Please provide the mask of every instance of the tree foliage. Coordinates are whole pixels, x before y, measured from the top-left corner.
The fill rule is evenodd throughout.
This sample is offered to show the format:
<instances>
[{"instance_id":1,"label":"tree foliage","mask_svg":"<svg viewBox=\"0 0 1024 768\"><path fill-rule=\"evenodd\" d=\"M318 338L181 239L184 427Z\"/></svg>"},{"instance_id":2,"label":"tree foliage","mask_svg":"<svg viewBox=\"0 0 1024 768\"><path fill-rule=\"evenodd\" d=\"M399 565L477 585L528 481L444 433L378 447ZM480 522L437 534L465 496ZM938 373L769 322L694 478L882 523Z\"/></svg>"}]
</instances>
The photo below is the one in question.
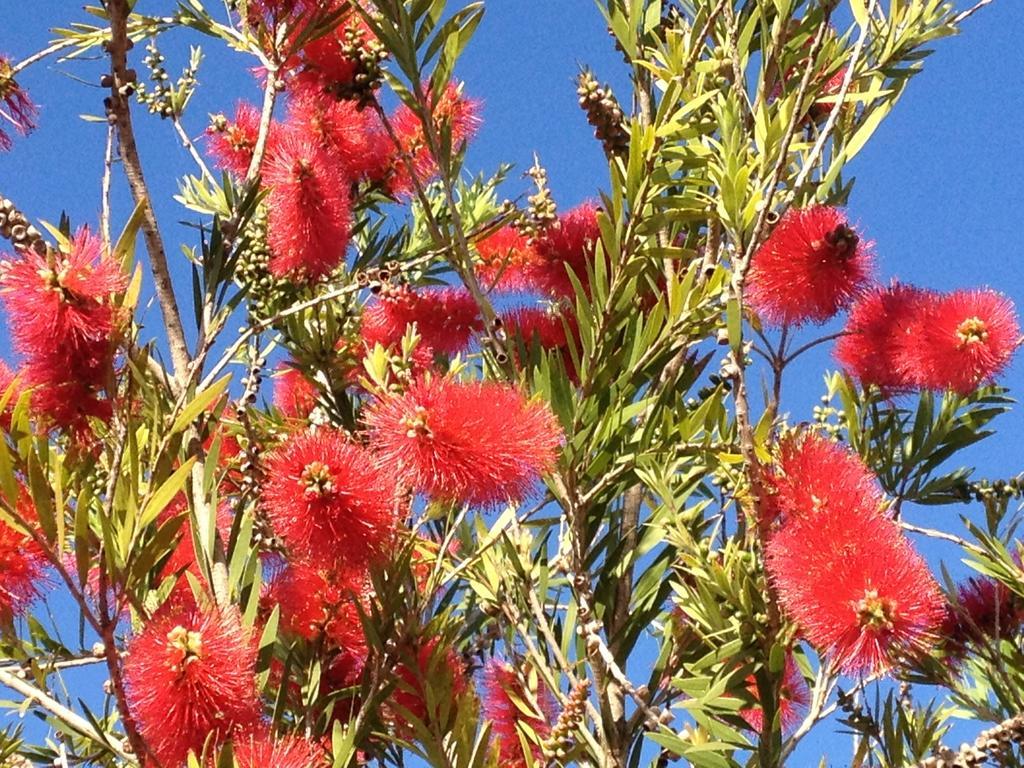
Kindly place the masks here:
<instances>
[{"instance_id":1,"label":"tree foliage","mask_svg":"<svg viewBox=\"0 0 1024 768\"><path fill-rule=\"evenodd\" d=\"M20 64L0 59L0 115L28 130L27 67L50 55L104 76L109 161L100 221L38 224L4 199L0 231L13 248L0 284L15 339L51 332L18 318L16 264L29 263L79 322L68 359L19 341L22 366L5 385L0 463L3 574L31 566L26 595L6 590L0 681L14 696L2 706L44 718L45 738L7 729L0 764L160 765L168 737L190 765L427 765L760 766L782 765L812 729L853 733L851 766L1017 764L1024 709L1020 641L1024 583L1015 536L1019 480L984 480L958 459L1013 402L991 379L1002 362L942 360L978 373L966 385L943 382L935 365L894 387L848 369L825 373L822 407L790 415L780 397L792 361L837 336L795 321L777 327L751 293L752 269L788 212L845 205L856 192L847 170L940 42L972 15L939 0L610 0L598 2L633 91L617 95L590 69L579 75L579 102L607 156L608 178L594 180L594 202L568 212L553 198L539 160L518 189L507 168L466 169L464 149L476 129L471 76L457 62L485 17L485 4L442 0L169 2L149 16L127 0L105 0L86 21L55 28L53 45ZM851 465L862 466L884 531L944 539L980 576L960 586L942 574L943 615L928 617L927 642L897 645L883 667L852 673L793 616L772 567L772 537L804 512L783 487L840 484ZM151 202L132 121L163 119L195 162L181 173L177 203L195 230L191 243L170 243ZM248 56L263 95L249 111L215 116L204 144L189 141L194 89L217 86L201 48L223 46ZM842 609L888 644L900 609L871 590ZM835 447L822 476L786 476L786 453L817 439ZM902 522L906 505L966 505L934 530ZM993 727L957 755L942 743L956 717ZM69 596L78 620L47 621L32 599L55 591ZM140 689L168 674L168 691L188 676L197 698L141 700ZM110 678L100 698L75 690L74 669L97 663ZM995 321L963 316L960 346L995 343ZM915 343L953 311L936 302L897 342ZM436 465L407 474L417 438L446 443ZM103 260L82 268L82 289L68 287L83 237L97 239ZM184 32L195 41L187 61L165 62L162 36ZM109 192L124 183L136 206L126 222L111 221ZM89 294L99 263L116 265L124 280ZM218 710L196 734L172 732L204 707ZM219 700L251 685L257 714L233 713L246 702ZM188 266L192 295L175 295L170 273ZM154 295L164 326L143 325L143 302ZM304 119L328 149L288 129ZM825 566L809 591L832 588ZM112 329L96 343L101 313Z\"/></svg>"}]
</instances>

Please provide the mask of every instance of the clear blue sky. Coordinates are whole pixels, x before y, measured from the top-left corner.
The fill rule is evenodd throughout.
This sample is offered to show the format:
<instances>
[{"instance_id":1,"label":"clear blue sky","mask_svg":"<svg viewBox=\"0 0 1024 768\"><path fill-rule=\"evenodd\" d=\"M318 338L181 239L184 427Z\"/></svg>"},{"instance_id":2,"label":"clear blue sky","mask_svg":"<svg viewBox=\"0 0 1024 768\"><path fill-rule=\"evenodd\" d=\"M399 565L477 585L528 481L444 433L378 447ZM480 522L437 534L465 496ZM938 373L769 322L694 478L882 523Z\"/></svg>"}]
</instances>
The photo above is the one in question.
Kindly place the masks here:
<instances>
[{"instance_id":1,"label":"clear blue sky","mask_svg":"<svg viewBox=\"0 0 1024 768\"><path fill-rule=\"evenodd\" d=\"M1018 0L997 0L969 21L961 37L940 41L906 96L851 168L858 180L848 209L866 237L874 241L883 279L894 277L943 290L966 285L992 285L1024 306L1021 227L1024 215L1021 127L1024 123L1020 30L1024 28L1024 5ZM490 171L506 160L517 166L506 194L512 198L528 188L517 176L538 152L549 172L552 187L563 209L596 194L607 182L604 157L576 103L574 77L583 63L626 95L621 63L592 0L489 0L486 18L457 71L470 94L482 100L484 124L467 158L470 170ZM0 156L0 194L12 198L31 215L56 221L64 209L76 224L97 222L105 126L82 122L76 115L102 113L101 62L39 65L21 78L42 107L39 132ZM178 253L178 242L193 244L189 232L172 224L188 214L171 200L178 176L191 165L173 138L170 124L138 114L137 122L146 170L183 298L189 295L188 271ZM17 60L44 46L51 37L47 27L90 18L69 1L40 0L32 3L3 2L0 51ZM212 54L200 71L201 90L185 122L192 136L202 133L208 112L231 110L238 97L259 98L238 54L220 52L200 41ZM1024 432L1024 414L1018 412L1002 419L1000 434L970 454L986 475L1005 476L1024 469L1018 436ZM821 391L821 371L831 364L827 348L806 358L786 380L785 405L797 420L806 420ZM847 762L848 740L823 736L809 739L801 755L836 753L835 766ZM910 513L938 527L955 527L959 506ZM189 37L164 46L171 74L183 64ZM139 0L142 12L167 13L174 6L169 0ZM1021 387L1024 361L1020 358L1003 381L1016 391ZM9 359L6 333L1 333L0 352ZM128 208L122 192L117 207L123 220ZM154 307L146 318L156 327L160 316ZM75 82L67 74L82 78L96 86ZM932 560L943 552L925 547Z\"/></svg>"}]
</instances>

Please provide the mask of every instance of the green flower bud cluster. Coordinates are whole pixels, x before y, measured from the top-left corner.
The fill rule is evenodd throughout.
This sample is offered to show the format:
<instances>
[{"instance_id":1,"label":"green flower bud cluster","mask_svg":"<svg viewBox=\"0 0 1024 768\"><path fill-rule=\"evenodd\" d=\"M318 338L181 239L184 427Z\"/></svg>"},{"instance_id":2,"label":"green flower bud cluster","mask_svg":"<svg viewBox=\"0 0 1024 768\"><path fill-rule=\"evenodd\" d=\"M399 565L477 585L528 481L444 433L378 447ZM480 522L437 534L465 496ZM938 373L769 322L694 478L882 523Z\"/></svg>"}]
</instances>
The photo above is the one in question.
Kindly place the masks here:
<instances>
[{"instance_id":1,"label":"green flower bud cluster","mask_svg":"<svg viewBox=\"0 0 1024 768\"><path fill-rule=\"evenodd\" d=\"M198 60L195 53L191 62L184 69L173 87L170 83L170 76L164 66L165 58L158 49L155 40L151 40L146 46L147 54L143 60L150 72L151 86L141 82L136 84L136 98L139 103L147 107L150 114L157 114L162 118L174 117L197 84L196 67Z\"/></svg>"},{"instance_id":2,"label":"green flower bud cluster","mask_svg":"<svg viewBox=\"0 0 1024 768\"><path fill-rule=\"evenodd\" d=\"M375 98L375 92L382 84L384 75L383 64L389 54L382 44L376 39L367 39L367 31L358 25L350 24L344 30L340 46L343 55L356 66L351 81L332 84L328 89L337 99L355 101L362 107L372 104Z\"/></svg>"},{"instance_id":3,"label":"green flower bud cluster","mask_svg":"<svg viewBox=\"0 0 1024 768\"><path fill-rule=\"evenodd\" d=\"M267 211L265 206L261 206L241 231L239 256L234 278L240 286L248 288L248 304L250 316L257 320L264 320L273 316L294 302L295 298L295 285L288 280L276 277L269 271L270 251L267 241Z\"/></svg>"}]
</instances>

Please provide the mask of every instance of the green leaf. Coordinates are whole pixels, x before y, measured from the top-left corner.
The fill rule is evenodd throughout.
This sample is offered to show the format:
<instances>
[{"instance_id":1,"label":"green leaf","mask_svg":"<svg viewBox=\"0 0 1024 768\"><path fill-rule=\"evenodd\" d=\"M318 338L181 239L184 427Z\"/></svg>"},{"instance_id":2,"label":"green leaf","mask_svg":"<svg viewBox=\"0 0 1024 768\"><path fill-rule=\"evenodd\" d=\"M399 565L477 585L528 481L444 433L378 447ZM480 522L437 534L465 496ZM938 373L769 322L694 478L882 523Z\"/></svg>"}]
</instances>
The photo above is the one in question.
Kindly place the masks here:
<instances>
[{"instance_id":1,"label":"green leaf","mask_svg":"<svg viewBox=\"0 0 1024 768\"><path fill-rule=\"evenodd\" d=\"M869 22L868 10L863 0L850 0L851 10L856 22L861 28L865 28L868 26Z\"/></svg>"},{"instance_id":2,"label":"green leaf","mask_svg":"<svg viewBox=\"0 0 1024 768\"><path fill-rule=\"evenodd\" d=\"M182 490L196 460L194 456L186 461L169 477L159 487L149 498L142 510L138 522L138 528L145 528L158 518L160 514L166 507Z\"/></svg>"},{"instance_id":3,"label":"green leaf","mask_svg":"<svg viewBox=\"0 0 1024 768\"><path fill-rule=\"evenodd\" d=\"M211 386L199 393L195 397L188 405L184 407L171 428L172 434L184 431L202 413L220 398L226 390L233 376L229 374L214 382Z\"/></svg>"}]
</instances>

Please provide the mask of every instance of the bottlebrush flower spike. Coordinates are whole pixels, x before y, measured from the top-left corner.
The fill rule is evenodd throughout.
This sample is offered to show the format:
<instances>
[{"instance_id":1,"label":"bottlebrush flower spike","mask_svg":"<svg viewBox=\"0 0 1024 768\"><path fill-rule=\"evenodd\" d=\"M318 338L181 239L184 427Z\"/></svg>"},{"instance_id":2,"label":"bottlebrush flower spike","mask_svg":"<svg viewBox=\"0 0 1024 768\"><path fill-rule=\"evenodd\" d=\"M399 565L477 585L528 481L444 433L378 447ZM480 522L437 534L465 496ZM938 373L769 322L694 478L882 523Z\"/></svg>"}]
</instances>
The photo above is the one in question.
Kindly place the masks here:
<instances>
[{"instance_id":1,"label":"bottlebrush flower spike","mask_svg":"<svg viewBox=\"0 0 1024 768\"><path fill-rule=\"evenodd\" d=\"M38 110L27 93L14 78L12 65L9 58L0 55L0 151L7 151L12 147L12 141L5 128L5 124L10 124L19 134L26 135L35 129Z\"/></svg>"},{"instance_id":2,"label":"bottlebrush flower spike","mask_svg":"<svg viewBox=\"0 0 1024 768\"><path fill-rule=\"evenodd\" d=\"M531 271L536 265L538 258L536 251L528 238L511 226L506 225L476 242L475 246L479 259L475 269L484 288L494 288L505 291L524 291L531 287Z\"/></svg>"},{"instance_id":3,"label":"bottlebrush flower spike","mask_svg":"<svg viewBox=\"0 0 1024 768\"><path fill-rule=\"evenodd\" d=\"M399 345L409 326L415 324L422 344L433 352L451 356L468 349L473 332L483 331L483 324L477 304L467 291L458 289L432 289L414 290L406 286L384 285L378 298L363 311L361 330L364 341L370 345L380 343L386 347Z\"/></svg>"},{"instance_id":4,"label":"bottlebrush flower spike","mask_svg":"<svg viewBox=\"0 0 1024 768\"><path fill-rule=\"evenodd\" d=\"M956 605L948 605L941 632L947 652L955 659L966 657L970 643L984 642L988 638L994 639L1012 637L1024 622L1024 602L1003 584L989 577L971 577L959 586Z\"/></svg>"},{"instance_id":5,"label":"bottlebrush flower spike","mask_svg":"<svg viewBox=\"0 0 1024 768\"><path fill-rule=\"evenodd\" d=\"M776 325L826 321L852 302L870 283L872 268L871 246L864 244L839 209L820 205L802 209L791 209L785 213L771 234L754 255L747 285L750 305L766 321Z\"/></svg>"},{"instance_id":6,"label":"bottlebrush flower spike","mask_svg":"<svg viewBox=\"0 0 1024 768\"><path fill-rule=\"evenodd\" d=\"M43 551L26 531L4 521L0 521L0 597L0 625L8 626L15 617L21 615L39 595L41 588L46 582L45 571L49 561ZM37 518L30 495L26 489L21 486L16 510L22 521L35 526Z\"/></svg>"},{"instance_id":7,"label":"bottlebrush flower spike","mask_svg":"<svg viewBox=\"0 0 1024 768\"><path fill-rule=\"evenodd\" d=\"M291 435L266 461L267 479L263 486L262 505L275 531L294 554L322 559L326 562L364 563L380 555L394 535L393 494L365 450L351 443L339 432L327 429Z\"/></svg>"},{"instance_id":8,"label":"bottlebrush flower spike","mask_svg":"<svg viewBox=\"0 0 1024 768\"><path fill-rule=\"evenodd\" d=\"M813 432L787 435L781 442L776 462L761 470L760 477L764 493L761 503L761 513L773 519L787 520L796 517L812 518L819 515L842 515L843 510L855 507L882 509L883 497L875 476L864 464L858 455L848 447Z\"/></svg>"},{"instance_id":9,"label":"bottlebrush flower spike","mask_svg":"<svg viewBox=\"0 0 1024 768\"><path fill-rule=\"evenodd\" d=\"M404 104L399 107L391 118L393 156L391 160L392 174L386 185L391 194L398 196L411 196L416 188L413 173L421 185L431 180L438 172L436 159L431 154L423 122L413 110ZM450 83L432 110L435 130L439 135L446 131L450 134L452 151L457 152L462 145L474 136L480 124L478 103L464 97L462 83Z\"/></svg>"},{"instance_id":10,"label":"bottlebrush flower spike","mask_svg":"<svg viewBox=\"0 0 1024 768\"><path fill-rule=\"evenodd\" d=\"M553 467L561 435L556 419L546 404L527 400L516 387L496 382L461 382L450 379L418 379L402 394L379 400L368 409L367 418L371 450L376 454L379 465L394 471L414 489L435 499L483 506L524 499L537 479Z\"/></svg>"},{"instance_id":11,"label":"bottlebrush flower spike","mask_svg":"<svg viewBox=\"0 0 1024 768\"><path fill-rule=\"evenodd\" d=\"M388 161L388 145L382 141L379 117L373 109L359 109L353 101L338 100L324 92L317 81L301 80L288 104L288 126L308 137L325 150L344 170L346 175L353 181L368 179L379 180L385 172Z\"/></svg>"},{"instance_id":12,"label":"bottlebrush flower spike","mask_svg":"<svg viewBox=\"0 0 1024 768\"><path fill-rule=\"evenodd\" d=\"M141 734L159 762L166 766L178 766L184 763L190 750L200 754L209 736L216 745L230 737L234 731L253 727L261 716L261 707L256 688L256 645L243 627L236 611L173 606L166 607L150 620L129 644L124 666L124 676L131 713L139 725Z\"/></svg>"},{"instance_id":13,"label":"bottlebrush flower spike","mask_svg":"<svg viewBox=\"0 0 1024 768\"><path fill-rule=\"evenodd\" d=\"M82 380L64 380L73 375L73 369L66 369L62 374L50 361L42 365L27 365L24 370L26 384L32 388L31 412L39 417L44 429L58 429L66 431L75 440L84 444L93 438L92 419L108 424L113 414L113 404L104 392L102 386L90 384ZM88 375L94 376L96 372L92 371Z\"/></svg>"},{"instance_id":14,"label":"bottlebrush flower spike","mask_svg":"<svg viewBox=\"0 0 1024 768\"><path fill-rule=\"evenodd\" d=\"M988 289L956 290L933 301L919 324L920 338L910 339L906 357L907 365L923 387L938 390L948 389L966 395L1000 374L1008 365L1021 340L1021 332L1012 302L1000 293Z\"/></svg>"},{"instance_id":15,"label":"bottlebrush flower spike","mask_svg":"<svg viewBox=\"0 0 1024 768\"><path fill-rule=\"evenodd\" d=\"M314 768L323 767L329 764L323 749L308 740L296 735L287 735L275 738L267 728L261 728L253 732L233 739L233 754L238 768Z\"/></svg>"},{"instance_id":16,"label":"bottlebrush flower spike","mask_svg":"<svg viewBox=\"0 0 1024 768\"><path fill-rule=\"evenodd\" d=\"M316 73L328 88L351 84L358 70L360 54L367 52L376 40L375 35L357 11L350 7L349 13L344 14L333 30L311 41L304 46L302 53L309 70ZM346 4L338 0L316 3L325 11L330 13L341 9ZM369 3L360 2L364 8Z\"/></svg>"},{"instance_id":17,"label":"bottlebrush flower spike","mask_svg":"<svg viewBox=\"0 0 1024 768\"><path fill-rule=\"evenodd\" d=\"M921 652L932 639L943 617L944 600L928 568L893 520L883 516L873 504L788 520L766 545L766 568L784 610L815 648L831 657L845 673L883 673L906 657Z\"/></svg>"},{"instance_id":18,"label":"bottlebrush flower spike","mask_svg":"<svg viewBox=\"0 0 1024 768\"><path fill-rule=\"evenodd\" d=\"M542 682L538 681L536 690L527 690L512 666L492 658L486 665L483 672L482 715L492 723L491 738L492 747L497 750L500 764L505 768L523 768L541 761L542 751L540 744L550 734L552 725L557 718L551 695ZM520 733L525 735L531 756L529 760L524 748Z\"/></svg>"},{"instance_id":19,"label":"bottlebrush flower spike","mask_svg":"<svg viewBox=\"0 0 1024 768\"><path fill-rule=\"evenodd\" d=\"M77 433L88 432L88 418L110 419L111 406L102 393L112 377L115 348L125 317L111 302L112 295L125 289L128 280L114 260L102 256L100 242L83 229L73 238L68 254L25 252L1 265L0 293L8 313L14 346L24 357L23 384L33 389L32 408L46 423L46 427L56 426Z\"/></svg>"},{"instance_id":20,"label":"bottlebrush flower spike","mask_svg":"<svg viewBox=\"0 0 1024 768\"><path fill-rule=\"evenodd\" d=\"M348 245L351 208L349 193L350 182L339 165L313 141L290 130L282 135L268 155L262 178L270 188L268 199L268 242L271 252L269 270L275 276L316 280L328 274L341 263Z\"/></svg>"},{"instance_id":21,"label":"bottlebrush flower spike","mask_svg":"<svg viewBox=\"0 0 1024 768\"><path fill-rule=\"evenodd\" d=\"M802 720L810 702L810 693L807 683L793 657L790 653L786 658L778 705L783 732L791 732ZM758 706L740 711L740 715L748 724L752 730L759 733L763 726L763 710ZM747 680L747 687L753 698L758 699L758 689L755 677L751 675Z\"/></svg>"},{"instance_id":22,"label":"bottlebrush flower spike","mask_svg":"<svg viewBox=\"0 0 1024 768\"><path fill-rule=\"evenodd\" d=\"M392 715L400 732L409 732L413 730L410 717L424 724L435 722L443 709L442 698L454 709L454 702L464 694L468 688L466 667L458 653L451 646L441 647L438 638L433 638L422 643L418 651L410 651L408 662L399 663L395 670L398 685L390 698L396 706L392 708ZM428 703L431 697L426 693L428 685L434 694L433 707Z\"/></svg>"},{"instance_id":23,"label":"bottlebrush flower spike","mask_svg":"<svg viewBox=\"0 0 1024 768\"><path fill-rule=\"evenodd\" d=\"M587 267L595 260L597 244L601 238L597 217L598 207L592 203L585 203L558 217L558 221L543 230L533 242L537 258L531 271L531 282L537 288L555 298L571 298L574 294L574 288L566 270L571 270L582 285L589 290Z\"/></svg>"},{"instance_id":24,"label":"bottlebrush flower spike","mask_svg":"<svg viewBox=\"0 0 1024 768\"><path fill-rule=\"evenodd\" d=\"M937 301L936 293L893 281L888 287L877 287L858 298L851 308L843 336L837 342L834 353L841 366L864 386L875 385L888 392L906 391L920 385L920 374L912 368L910 352L920 339L922 319L929 313L929 307Z\"/></svg>"},{"instance_id":25,"label":"bottlebrush flower spike","mask_svg":"<svg viewBox=\"0 0 1024 768\"><path fill-rule=\"evenodd\" d=\"M817 100L813 103L808 111L808 117L814 122L819 122L827 118L837 102L837 97L840 91L848 68L843 67L824 82L819 91ZM849 107L848 103L843 106L843 110Z\"/></svg>"},{"instance_id":26,"label":"bottlebrush flower spike","mask_svg":"<svg viewBox=\"0 0 1024 768\"><path fill-rule=\"evenodd\" d=\"M315 385L307 378L303 372L287 362L278 365L278 370L273 379L273 404L286 418L297 419L306 419L316 406L319 394Z\"/></svg>"},{"instance_id":27,"label":"bottlebrush flower spike","mask_svg":"<svg viewBox=\"0 0 1024 768\"><path fill-rule=\"evenodd\" d=\"M290 563L273 577L266 591L267 603L281 606L281 623L285 631L308 640L324 639L333 647L361 659L365 658L367 647L359 615L358 605L367 590L364 573L360 570L333 567L306 560L297 560Z\"/></svg>"},{"instance_id":28,"label":"bottlebrush flower spike","mask_svg":"<svg viewBox=\"0 0 1024 768\"><path fill-rule=\"evenodd\" d=\"M215 160L217 167L228 171L240 179L245 179L252 160L258 139L261 116L260 111L255 105L243 101L238 103L234 119L230 120L223 114L213 116L211 124L207 129L208 150ZM272 141L280 131L280 126L272 124L268 139L268 150L272 145Z\"/></svg>"},{"instance_id":29,"label":"bottlebrush flower spike","mask_svg":"<svg viewBox=\"0 0 1024 768\"><path fill-rule=\"evenodd\" d=\"M520 337L528 351L533 343L538 343L542 349L560 351L563 364L570 379L575 383L578 379L570 349L570 342L566 334L567 326L578 346L578 327L574 316L562 316L555 311L534 307L525 307L514 310L503 318L505 332L511 338L516 336ZM517 365L523 365L516 352Z\"/></svg>"},{"instance_id":30,"label":"bottlebrush flower spike","mask_svg":"<svg viewBox=\"0 0 1024 768\"><path fill-rule=\"evenodd\" d=\"M89 355L97 353L97 345L108 346L120 320L110 302L111 295L123 291L127 285L127 278L114 260L102 256L100 240L82 228L73 239L68 253L55 255L53 264L44 256L31 250L3 263L1 290L10 319L11 332L16 348L29 359L39 356L49 347L64 347L69 356Z\"/></svg>"}]
</instances>

